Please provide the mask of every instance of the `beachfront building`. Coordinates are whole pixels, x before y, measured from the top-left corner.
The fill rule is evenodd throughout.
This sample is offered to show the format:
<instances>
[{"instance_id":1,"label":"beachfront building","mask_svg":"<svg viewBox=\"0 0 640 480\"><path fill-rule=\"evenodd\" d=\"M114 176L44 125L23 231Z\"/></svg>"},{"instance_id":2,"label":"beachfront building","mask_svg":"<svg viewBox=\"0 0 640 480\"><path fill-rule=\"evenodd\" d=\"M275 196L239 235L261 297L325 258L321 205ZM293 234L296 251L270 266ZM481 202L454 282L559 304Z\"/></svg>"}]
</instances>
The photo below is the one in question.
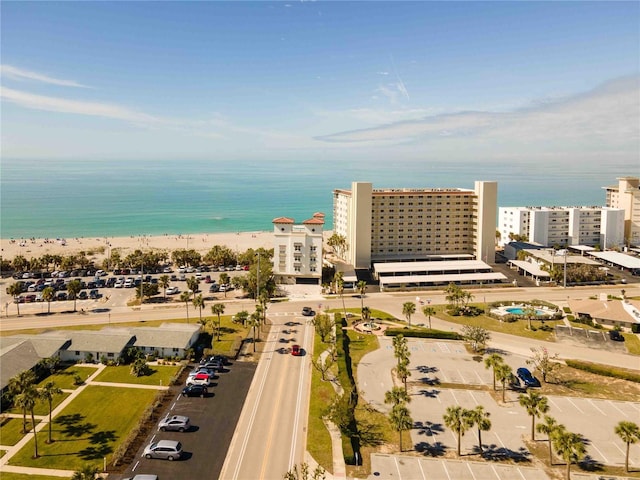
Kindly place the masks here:
<instances>
[{"instance_id":1,"label":"beachfront building","mask_svg":"<svg viewBox=\"0 0 640 480\"><path fill-rule=\"evenodd\" d=\"M611 208L624 210L624 239L626 245L640 246L640 177L622 177L617 179L618 185L604 187L606 194L606 206Z\"/></svg>"},{"instance_id":2,"label":"beachfront building","mask_svg":"<svg viewBox=\"0 0 640 480\"><path fill-rule=\"evenodd\" d=\"M499 207L498 221L501 245L505 245L515 239L536 244L547 247L558 247L584 245L589 246L599 246L603 248L613 248L623 245L624 235L624 223L625 211L619 208L598 207L594 206L564 207L523 206L519 207Z\"/></svg>"},{"instance_id":3,"label":"beachfront building","mask_svg":"<svg viewBox=\"0 0 640 480\"><path fill-rule=\"evenodd\" d=\"M347 246L344 260L358 269L370 269L374 263L432 260L436 257L451 255L456 258L465 258L481 260L489 264L494 263L497 196L497 182L476 181L474 190L455 188L416 188L374 189L371 183L353 181L351 190L339 189L334 190L334 232L345 237Z\"/></svg>"},{"instance_id":4,"label":"beachfront building","mask_svg":"<svg viewBox=\"0 0 640 480\"><path fill-rule=\"evenodd\" d=\"M317 212L309 219L304 221L300 224L296 224L293 218L280 217L273 220L274 230L274 248L273 271L276 284L298 285L321 285L322 267L322 253L324 214Z\"/></svg>"}]
</instances>

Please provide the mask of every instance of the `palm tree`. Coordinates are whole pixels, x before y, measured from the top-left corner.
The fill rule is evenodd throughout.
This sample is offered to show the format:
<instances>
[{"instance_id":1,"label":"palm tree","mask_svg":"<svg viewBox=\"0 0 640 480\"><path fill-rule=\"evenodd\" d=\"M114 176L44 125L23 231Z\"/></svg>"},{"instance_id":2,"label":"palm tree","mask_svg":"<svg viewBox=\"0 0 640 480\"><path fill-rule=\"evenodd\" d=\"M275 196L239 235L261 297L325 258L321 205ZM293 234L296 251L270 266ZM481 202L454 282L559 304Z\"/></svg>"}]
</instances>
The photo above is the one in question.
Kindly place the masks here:
<instances>
[{"instance_id":1,"label":"palm tree","mask_svg":"<svg viewBox=\"0 0 640 480\"><path fill-rule=\"evenodd\" d=\"M187 323L189 323L189 316L188 305L190 300L191 294L191 293L187 291L188 292L182 292L180 299L181 301L185 302L186 307L187 319Z\"/></svg>"},{"instance_id":2,"label":"palm tree","mask_svg":"<svg viewBox=\"0 0 640 480\"><path fill-rule=\"evenodd\" d=\"M77 296L82 289L82 285L80 280L74 279L68 283L66 288L70 299L73 299L74 303L74 307L73 311L75 312L77 311L76 306Z\"/></svg>"},{"instance_id":3,"label":"palm tree","mask_svg":"<svg viewBox=\"0 0 640 480\"><path fill-rule=\"evenodd\" d=\"M407 390L407 381L409 376L411 376L411 373L408 367L409 363L408 357L401 362L397 366L396 371L398 378L403 382L405 393Z\"/></svg>"},{"instance_id":4,"label":"palm tree","mask_svg":"<svg viewBox=\"0 0 640 480\"><path fill-rule=\"evenodd\" d=\"M199 290L199 280L193 276L186 280L187 288L193 293L193 297L195 301L196 293L200 291Z\"/></svg>"},{"instance_id":5,"label":"palm tree","mask_svg":"<svg viewBox=\"0 0 640 480\"><path fill-rule=\"evenodd\" d=\"M344 293L344 283L343 272L336 272L334 276L334 282L337 293L339 294L342 301L344 314L344 318L347 318L346 306L345 305L343 293Z\"/></svg>"},{"instance_id":6,"label":"palm tree","mask_svg":"<svg viewBox=\"0 0 640 480\"><path fill-rule=\"evenodd\" d=\"M243 310L239 312L234 316L234 322L238 322L242 324L243 328L249 317L249 312L245 310Z\"/></svg>"},{"instance_id":7,"label":"palm tree","mask_svg":"<svg viewBox=\"0 0 640 480\"><path fill-rule=\"evenodd\" d=\"M540 417L550 409L547 398L532 390L528 390L527 394L521 394L519 397L519 402L521 406L525 408L528 414L532 417L531 436L532 441L535 441L535 418Z\"/></svg>"},{"instance_id":8,"label":"palm tree","mask_svg":"<svg viewBox=\"0 0 640 480\"><path fill-rule=\"evenodd\" d=\"M430 330L432 328L431 323L431 316L436 314L436 312L434 308L430 306L424 306L422 310L423 314L428 317L429 327Z\"/></svg>"},{"instance_id":9,"label":"palm tree","mask_svg":"<svg viewBox=\"0 0 640 480\"><path fill-rule=\"evenodd\" d=\"M34 412L34 408L38 398L39 398L39 393L34 384L30 384L27 388L23 390L20 394L15 397L16 404L24 410L22 411L30 411L32 430L34 437L34 454L33 458L38 458L39 456L38 452L37 435ZM26 434L26 423L23 427Z\"/></svg>"},{"instance_id":10,"label":"palm tree","mask_svg":"<svg viewBox=\"0 0 640 480\"><path fill-rule=\"evenodd\" d=\"M478 429L479 450L482 454L483 450L481 436L481 431L488 431L491 427L491 422L489 419L490 413L484 410L484 406L478 405L475 409L469 410L466 412L469 419L472 425L476 425Z\"/></svg>"},{"instance_id":11,"label":"palm tree","mask_svg":"<svg viewBox=\"0 0 640 480\"><path fill-rule=\"evenodd\" d=\"M200 294L196 296L195 295L192 302L194 306L194 308L198 308L199 312L200 322L202 322L202 309L205 305L205 302L202 294Z\"/></svg>"},{"instance_id":12,"label":"palm tree","mask_svg":"<svg viewBox=\"0 0 640 480\"><path fill-rule=\"evenodd\" d=\"M220 274L219 279L220 285L226 285L229 281L229 275L225 272L224 272ZM226 292L227 294L226 288L224 292L224 296L226 299Z\"/></svg>"},{"instance_id":13,"label":"palm tree","mask_svg":"<svg viewBox=\"0 0 640 480\"><path fill-rule=\"evenodd\" d=\"M552 437L552 441L557 454L563 458L567 465L566 476L566 480L570 480L570 469L572 461L578 462L583 457L586 452L586 449L582 438L580 435L567 431L564 427L556 429Z\"/></svg>"},{"instance_id":14,"label":"palm tree","mask_svg":"<svg viewBox=\"0 0 640 480\"><path fill-rule=\"evenodd\" d=\"M408 322L409 326L411 326L411 316L416 310L416 304L413 302L408 301L410 302L405 302L403 305L402 312L405 316Z\"/></svg>"},{"instance_id":15,"label":"palm tree","mask_svg":"<svg viewBox=\"0 0 640 480\"><path fill-rule=\"evenodd\" d=\"M55 294L55 290L51 287L45 287L42 292L42 296L43 300L47 302L48 306L48 312L46 313L50 314L50 306L51 302L54 298Z\"/></svg>"},{"instance_id":16,"label":"palm tree","mask_svg":"<svg viewBox=\"0 0 640 480\"><path fill-rule=\"evenodd\" d=\"M553 465L552 448L552 437L557 428L561 427L564 428L563 426L558 424L554 417L545 414L545 422L538 424L536 428L538 432L547 435L548 439L549 453L549 457L550 465Z\"/></svg>"},{"instance_id":17,"label":"palm tree","mask_svg":"<svg viewBox=\"0 0 640 480\"><path fill-rule=\"evenodd\" d=\"M396 335L393 339L392 343L394 348L394 355L397 360L397 364L400 365L404 360L408 361L410 354L408 347L408 342L406 338L402 335Z\"/></svg>"},{"instance_id":18,"label":"palm tree","mask_svg":"<svg viewBox=\"0 0 640 480\"><path fill-rule=\"evenodd\" d=\"M36 378L34 372L30 370L24 370L9 380L8 387L9 394L14 397L14 401L22 393L30 388L35 384ZM23 408L23 426L22 433L26 433L26 408Z\"/></svg>"},{"instance_id":19,"label":"palm tree","mask_svg":"<svg viewBox=\"0 0 640 480\"><path fill-rule=\"evenodd\" d=\"M55 395L60 395L63 393L62 389L57 387L53 381L49 381L41 388L39 393L40 397L48 402L49 410L48 438L47 443L52 443L52 406Z\"/></svg>"},{"instance_id":20,"label":"palm tree","mask_svg":"<svg viewBox=\"0 0 640 480\"><path fill-rule=\"evenodd\" d=\"M20 314L19 307L19 303L17 300L18 296L24 291L24 286L23 282L16 282L12 284L7 288L7 294L12 296L13 297L17 307L17 311L18 317Z\"/></svg>"},{"instance_id":21,"label":"palm tree","mask_svg":"<svg viewBox=\"0 0 640 480\"><path fill-rule=\"evenodd\" d=\"M413 425L413 421L407 408L404 402L394 406L390 412L389 419L392 425L393 429L399 432L399 442L400 452L404 451L403 450L402 443L402 432L405 430L409 430Z\"/></svg>"},{"instance_id":22,"label":"palm tree","mask_svg":"<svg viewBox=\"0 0 640 480\"><path fill-rule=\"evenodd\" d=\"M370 320L371 315L371 311L369 307L363 307L361 310L361 317L364 322L366 322Z\"/></svg>"},{"instance_id":23,"label":"palm tree","mask_svg":"<svg viewBox=\"0 0 640 480\"><path fill-rule=\"evenodd\" d=\"M528 322L528 328L531 332L532 326L531 322L533 318L536 318L536 311L534 307L530 305L527 305L523 310L523 314L527 320Z\"/></svg>"},{"instance_id":24,"label":"palm tree","mask_svg":"<svg viewBox=\"0 0 640 480\"><path fill-rule=\"evenodd\" d=\"M262 315L260 311L257 310L249 316L249 327L253 329L253 351L256 352L256 330L261 324ZM259 333L258 336L259 339Z\"/></svg>"},{"instance_id":25,"label":"palm tree","mask_svg":"<svg viewBox=\"0 0 640 480\"><path fill-rule=\"evenodd\" d=\"M457 434L457 452L458 456L461 456L461 438L468 429L473 426L473 425L466 410L459 406L452 406L447 407L446 412L443 418L445 425Z\"/></svg>"},{"instance_id":26,"label":"palm tree","mask_svg":"<svg viewBox=\"0 0 640 480\"><path fill-rule=\"evenodd\" d=\"M626 443L625 470L627 472L629 472L629 456L630 444L634 444L640 440L640 427L636 424L632 422L628 421L620 421L615 428L615 433L620 437L622 441Z\"/></svg>"},{"instance_id":27,"label":"palm tree","mask_svg":"<svg viewBox=\"0 0 640 480\"><path fill-rule=\"evenodd\" d=\"M505 398L506 384L509 379L513 375L511 367L508 364L502 363L494 367L494 371L497 378L502 384L502 399L503 403L506 402Z\"/></svg>"},{"instance_id":28,"label":"palm tree","mask_svg":"<svg viewBox=\"0 0 640 480\"><path fill-rule=\"evenodd\" d=\"M270 303L270 298L269 293L266 289L262 289L259 294L258 297L258 301L262 309L263 318L262 319L263 323L266 324L266 314L268 306L269 301Z\"/></svg>"},{"instance_id":29,"label":"palm tree","mask_svg":"<svg viewBox=\"0 0 640 480\"><path fill-rule=\"evenodd\" d=\"M163 299L166 299L166 289L169 287L170 283L170 277L167 275L161 275L158 280L158 284L161 289L163 290Z\"/></svg>"},{"instance_id":30,"label":"palm tree","mask_svg":"<svg viewBox=\"0 0 640 480\"><path fill-rule=\"evenodd\" d=\"M503 359L498 353L494 353L486 357L484 361L485 367L486 369L491 368L493 369L493 390L496 391L496 367L503 363Z\"/></svg>"},{"instance_id":31,"label":"palm tree","mask_svg":"<svg viewBox=\"0 0 640 480\"><path fill-rule=\"evenodd\" d=\"M211 308L212 314L217 315L218 320L217 325L217 339L219 342L220 338L221 313L222 314L223 314L225 310L225 308L224 304L220 303L215 303Z\"/></svg>"},{"instance_id":32,"label":"palm tree","mask_svg":"<svg viewBox=\"0 0 640 480\"><path fill-rule=\"evenodd\" d=\"M384 402L393 406L398 405L402 403L408 403L411 401L411 397L407 394L406 390L400 387L393 387L392 390L385 392L385 397Z\"/></svg>"},{"instance_id":33,"label":"palm tree","mask_svg":"<svg viewBox=\"0 0 640 480\"><path fill-rule=\"evenodd\" d=\"M90 464L84 464L80 470L75 471L70 480L94 480L96 475L99 471L99 468Z\"/></svg>"},{"instance_id":34,"label":"palm tree","mask_svg":"<svg viewBox=\"0 0 640 480\"><path fill-rule=\"evenodd\" d=\"M367 287L367 285L366 281L362 280L361 280L357 282L356 287L358 289L361 301L361 309L365 307L364 306L363 302Z\"/></svg>"}]
</instances>

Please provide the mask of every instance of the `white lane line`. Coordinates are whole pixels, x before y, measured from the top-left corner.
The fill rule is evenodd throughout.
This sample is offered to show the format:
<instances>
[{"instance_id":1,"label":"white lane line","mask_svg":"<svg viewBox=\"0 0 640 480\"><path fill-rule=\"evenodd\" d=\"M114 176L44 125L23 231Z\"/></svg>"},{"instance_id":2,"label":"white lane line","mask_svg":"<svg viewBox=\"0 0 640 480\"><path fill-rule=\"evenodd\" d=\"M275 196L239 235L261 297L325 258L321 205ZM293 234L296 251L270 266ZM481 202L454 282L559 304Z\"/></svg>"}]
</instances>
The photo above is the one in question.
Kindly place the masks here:
<instances>
[{"instance_id":1,"label":"white lane line","mask_svg":"<svg viewBox=\"0 0 640 480\"><path fill-rule=\"evenodd\" d=\"M427 478L423 469L420 459L418 457L418 466L419 466L422 478L426 480Z\"/></svg>"},{"instance_id":2,"label":"white lane line","mask_svg":"<svg viewBox=\"0 0 640 480\"><path fill-rule=\"evenodd\" d=\"M170 410L174 410L175 406L176 406L176 402L174 402L171 407ZM178 399L180 397L179 395Z\"/></svg>"},{"instance_id":3,"label":"white lane line","mask_svg":"<svg viewBox=\"0 0 640 480\"><path fill-rule=\"evenodd\" d=\"M494 473L498 479L499 480L500 480L501 477L500 476L496 470L494 465L492 464L491 463L491 467Z\"/></svg>"},{"instance_id":4,"label":"white lane line","mask_svg":"<svg viewBox=\"0 0 640 480\"><path fill-rule=\"evenodd\" d=\"M611 400L607 400L608 405L609 404L615 409L623 415L628 418L628 415L623 411L616 406Z\"/></svg>"},{"instance_id":5,"label":"white lane line","mask_svg":"<svg viewBox=\"0 0 640 480\"><path fill-rule=\"evenodd\" d=\"M613 442L613 445L624 455L626 455L626 453L623 449L618 446L617 442Z\"/></svg>"},{"instance_id":6,"label":"white lane line","mask_svg":"<svg viewBox=\"0 0 640 480\"><path fill-rule=\"evenodd\" d=\"M605 465L606 464L610 464L610 463L606 456L596 447L594 443L593 442L590 446L595 449L604 460Z\"/></svg>"},{"instance_id":7,"label":"white lane line","mask_svg":"<svg viewBox=\"0 0 640 480\"><path fill-rule=\"evenodd\" d=\"M446 474L448 479L451 480L451 476L449 474L448 470L447 470L445 461L441 461L442 463L443 468Z\"/></svg>"},{"instance_id":8,"label":"white lane line","mask_svg":"<svg viewBox=\"0 0 640 480\"><path fill-rule=\"evenodd\" d=\"M132 472L134 472L137 468L139 465L140 461L137 461L132 469Z\"/></svg>"},{"instance_id":9,"label":"white lane line","mask_svg":"<svg viewBox=\"0 0 640 480\"><path fill-rule=\"evenodd\" d=\"M295 460L296 448L300 419L301 407L303 400L303 392L304 378L306 373L307 359L305 355L303 366L301 366L298 384L298 393L294 421L289 464L288 469L291 470L296 462ZM307 346L309 343L309 334L310 330L308 327L305 331L305 335L303 343L304 348L308 351Z\"/></svg>"},{"instance_id":10,"label":"white lane line","mask_svg":"<svg viewBox=\"0 0 640 480\"><path fill-rule=\"evenodd\" d=\"M548 398L549 402L560 412L562 412L562 409L558 406L556 402L555 402L550 398Z\"/></svg>"},{"instance_id":11,"label":"white lane line","mask_svg":"<svg viewBox=\"0 0 640 480\"><path fill-rule=\"evenodd\" d=\"M469 462L465 462L470 473L473 479L474 480L476 480L476 478L471 467Z\"/></svg>"},{"instance_id":12,"label":"white lane line","mask_svg":"<svg viewBox=\"0 0 640 480\"><path fill-rule=\"evenodd\" d=\"M503 448L506 448L505 444L502 441L499 435L495 432L493 432L496 437L501 445L502 445Z\"/></svg>"},{"instance_id":13,"label":"white lane line","mask_svg":"<svg viewBox=\"0 0 640 480\"><path fill-rule=\"evenodd\" d=\"M465 378L462 374L460 370L458 369L456 370L462 381L461 383L466 384L468 384L467 380Z\"/></svg>"},{"instance_id":14,"label":"white lane line","mask_svg":"<svg viewBox=\"0 0 640 480\"><path fill-rule=\"evenodd\" d=\"M483 379L482 379L478 373L479 372L474 371L474 372L477 377L479 381L479 384L484 385L485 383Z\"/></svg>"},{"instance_id":15,"label":"white lane line","mask_svg":"<svg viewBox=\"0 0 640 480\"><path fill-rule=\"evenodd\" d=\"M400 479L402 478L399 467L397 457L398 456L394 456L394 460L396 468L398 472L398 478Z\"/></svg>"},{"instance_id":16,"label":"white lane line","mask_svg":"<svg viewBox=\"0 0 640 480\"><path fill-rule=\"evenodd\" d=\"M516 468L518 472L522 478L523 480L527 480L525 475L522 472L519 467L516 467Z\"/></svg>"},{"instance_id":17,"label":"white lane line","mask_svg":"<svg viewBox=\"0 0 640 480\"><path fill-rule=\"evenodd\" d=\"M450 391L451 394L455 401L457 405L460 405L460 403L455 395L453 391Z\"/></svg>"},{"instance_id":18,"label":"white lane line","mask_svg":"<svg viewBox=\"0 0 640 480\"><path fill-rule=\"evenodd\" d=\"M595 404L590 398L588 401L596 410L598 410L602 415L606 416L606 413L604 412L598 407Z\"/></svg>"},{"instance_id":19,"label":"white lane line","mask_svg":"<svg viewBox=\"0 0 640 480\"><path fill-rule=\"evenodd\" d=\"M473 393L474 392L468 391L469 394L473 400L477 407L479 404L479 403L476 399Z\"/></svg>"},{"instance_id":20,"label":"white lane line","mask_svg":"<svg viewBox=\"0 0 640 480\"><path fill-rule=\"evenodd\" d=\"M580 413L584 414L584 411L579 408L570 398L566 397L566 400L570 402Z\"/></svg>"},{"instance_id":21,"label":"white lane line","mask_svg":"<svg viewBox=\"0 0 640 480\"><path fill-rule=\"evenodd\" d=\"M445 383L449 383L449 382L448 378L444 372L444 370L441 370L440 372L442 376Z\"/></svg>"}]
</instances>

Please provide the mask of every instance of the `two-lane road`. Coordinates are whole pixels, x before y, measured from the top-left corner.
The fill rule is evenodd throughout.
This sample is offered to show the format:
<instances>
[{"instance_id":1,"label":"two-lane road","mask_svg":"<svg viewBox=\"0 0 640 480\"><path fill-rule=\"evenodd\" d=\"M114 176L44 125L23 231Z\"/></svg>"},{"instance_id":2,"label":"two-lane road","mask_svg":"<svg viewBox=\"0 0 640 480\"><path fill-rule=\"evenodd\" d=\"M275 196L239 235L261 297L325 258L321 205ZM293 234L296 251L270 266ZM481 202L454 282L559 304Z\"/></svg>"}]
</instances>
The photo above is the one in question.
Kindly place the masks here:
<instances>
[{"instance_id":1,"label":"two-lane road","mask_svg":"<svg viewBox=\"0 0 640 480\"><path fill-rule=\"evenodd\" d=\"M251 386L221 473L220 478L227 480L280 479L293 465L303 462L306 445L306 432L308 409L313 328L303 316L271 316L273 324ZM298 357L290 355L290 346L298 343L303 349L304 354Z\"/></svg>"}]
</instances>

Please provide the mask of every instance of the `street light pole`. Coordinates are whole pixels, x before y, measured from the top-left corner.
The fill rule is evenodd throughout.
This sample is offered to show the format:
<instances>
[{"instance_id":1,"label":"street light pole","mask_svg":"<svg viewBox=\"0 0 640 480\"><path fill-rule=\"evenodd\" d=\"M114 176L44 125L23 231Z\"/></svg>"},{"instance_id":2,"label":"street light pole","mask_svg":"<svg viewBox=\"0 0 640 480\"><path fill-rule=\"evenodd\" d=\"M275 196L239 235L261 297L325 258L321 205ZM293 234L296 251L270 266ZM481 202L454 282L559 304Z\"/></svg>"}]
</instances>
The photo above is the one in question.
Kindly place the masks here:
<instances>
[{"instance_id":1,"label":"street light pole","mask_svg":"<svg viewBox=\"0 0 640 480\"><path fill-rule=\"evenodd\" d=\"M256 274L257 278L257 285L256 296L256 300L257 302L259 298L260 284L260 251L257 251L258 255L257 270Z\"/></svg>"},{"instance_id":2,"label":"street light pole","mask_svg":"<svg viewBox=\"0 0 640 480\"><path fill-rule=\"evenodd\" d=\"M564 271L563 288L566 289L567 277L567 255L568 251L565 247L564 256Z\"/></svg>"}]
</instances>

